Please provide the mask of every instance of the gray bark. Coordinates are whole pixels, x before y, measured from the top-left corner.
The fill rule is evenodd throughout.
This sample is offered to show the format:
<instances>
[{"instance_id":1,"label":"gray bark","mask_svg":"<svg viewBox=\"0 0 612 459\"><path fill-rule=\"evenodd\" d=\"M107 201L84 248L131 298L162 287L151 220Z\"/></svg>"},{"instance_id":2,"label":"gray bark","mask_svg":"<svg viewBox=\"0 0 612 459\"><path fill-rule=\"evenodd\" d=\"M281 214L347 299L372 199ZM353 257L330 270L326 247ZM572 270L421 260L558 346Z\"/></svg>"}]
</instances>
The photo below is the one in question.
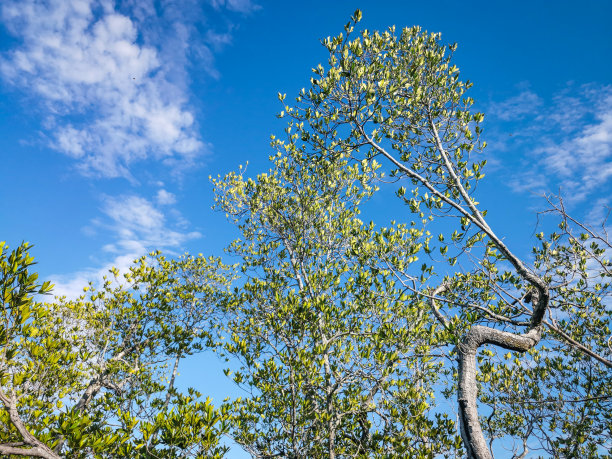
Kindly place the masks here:
<instances>
[{"instance_id":1,"label":"gray bark","mask_svg":"<svg viewBox=\"0 0 612 459\"><path fill-rule=\"evenodd\" d=\"M29 448L21 448L14 445L5 444L0 446L0 453L4 455L14 455L36 457L47 459L60 459L60 457L54 453L52 449L40 441L28 431L17 410L17 401L15 396L8 397L0 390L0 400L3 404L5 409L9 415L10 421L17 430L22 438L24 446L29 446Z\"/></svg>"},{"instance_id":2,"label":"gray bark","mask_svg":"<svg viewBox=\"0 0 612 459\"><path fill-rule=\"evenodd\" d=\"M541 336L541 327L536 327L523 334L515 334L483 326L477 325L472 327L463 340L457 347L459 370L459 379L458 398L460 429L462 438L467 451L467 457L471 459L491 459L492 455L485 440L478 417L477 398L478 389L476 379L476 354L479 347L486 344L492 344L513 351L525 352L537 344Z\"/></svg>"}]
</instances>

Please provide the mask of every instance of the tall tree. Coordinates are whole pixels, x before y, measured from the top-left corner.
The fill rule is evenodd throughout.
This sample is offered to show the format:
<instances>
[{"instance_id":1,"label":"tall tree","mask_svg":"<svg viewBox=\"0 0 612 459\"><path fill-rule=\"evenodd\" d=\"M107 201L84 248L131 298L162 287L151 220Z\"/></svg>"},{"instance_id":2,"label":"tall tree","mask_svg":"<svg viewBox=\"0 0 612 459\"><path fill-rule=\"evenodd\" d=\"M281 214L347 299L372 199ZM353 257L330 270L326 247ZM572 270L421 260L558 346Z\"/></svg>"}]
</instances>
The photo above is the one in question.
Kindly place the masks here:
<instances>
[{"instance_id":1,"label":"tall tree","mask_svg":"<svg viewBox=\"0 0 612 459\"><path fill-rule=\"evenodd\" d=\"M355 26L362 16L358 10L341 35L323 40L329 54L328 67L316 66L310 88L302 90L294 105L285 104L281 115L289 118L288 138L277 146L298 150L312 161L365 161L366 166L381 159L391 179L400 183L396 195L405 202L421 232L427 227L439 233L434 244L418 247L425 261L421 271L436 274L425 280L412 267L389 256L380 260L389 272L417 297L428 301L430 310L442 329L437 338L446 339L457 361L456 378L460 432L469 457L490 458L492 453L482 429L478 408L478 386L486 386L492 393L480 393L482 401L493 405L487 429L493 437L519 436L527 449L532 443L561 455L569 443L576 452L586 443L588 452L609 444L610 426L602 417L610 400L611 350L609 340L611 321L609 239L570 218L561 206L552 208L561 218L562 235L555 234L540 248L535 248L536 261L531 264L512 250L489 224L473 194L486 162L481 155L486 143L479 140L484 114L471 112L472 99L465 94L472 84L461 80L451 57L457 45L442 45L439 34L429 34L418 27L404 28L398 36L393 27L383 33L363 31L353 39ZM485 346L508 350L515 363L509 366L484 361L495 354ZM522 400L522 408L500 410L495 401L498 391L507 391L505 402ZM563 382L558 391L544 396L536 389L556 381ZM537 416L538 406L558 408L544 418ZM456 218L456 225L436 224L441 216ZM597 425L592 442L584 434L590 425ZM517 413L527 409L531 414L527 420ZM483 361L478 372L477 359Z\"/></svg>"},{"instance_id":2,"label":"tall tree","mask_svg":"<svg viewBox=\"0 0 612 459\"><path fill-rule=\"evenodd\" d=\"M201 349L210 336L211 307L217 302L227 283L220 260L200 257L184 257L178 260L168 260L158 253L139 259L122 276L115 268L100 288L86 287L87 294L76 300L62 298L50 303L40 303L33 295L51 292L49 283L37 284L37 274L30 272L33 261L26 243L9 253L3 242L0 246L0 265L3 321L0 325L0 400L4 409L0 414L0 453L10 457L22 456L50 458L113 457L220 457L226 449L218 442L227 428L227 410L215 410L209 400L199 400L200 394L191 389L184 395L176 390L175 381L178 365L181 359Z\"/></svg>"},{"instance_id":3,"label":"tall tree","mask_svg":"<svg viewBox=\"0 0 612 459\"><path fill-rule=\"evenodd\" d=\"M218 207L229 214L241 230L242 238L232 244L229 252L240 257L244 281L227 310L229 338L225 351L239 358L243 366L233 375L236 382L250 391L250 396L238 401L234 439L255 457L285 457L289 458L390 456L395 457L430 457L451 452L458 441L452 420L436 410L432 394L440 366L430 357L436 346L435 325L422 301L408 301L403 287L395 282L390 271L381 268L381 260L392 257L399 263L411 263L415 252L428 243L428 235L409 225L395 225L379 229L358 219L359 205L375 191L368 183L375 175L376 164L349 164L341 159L312 161L290 142L273 158L274 168L252 180L233 173L215 181Z\"/></svg>"}]
</instances>

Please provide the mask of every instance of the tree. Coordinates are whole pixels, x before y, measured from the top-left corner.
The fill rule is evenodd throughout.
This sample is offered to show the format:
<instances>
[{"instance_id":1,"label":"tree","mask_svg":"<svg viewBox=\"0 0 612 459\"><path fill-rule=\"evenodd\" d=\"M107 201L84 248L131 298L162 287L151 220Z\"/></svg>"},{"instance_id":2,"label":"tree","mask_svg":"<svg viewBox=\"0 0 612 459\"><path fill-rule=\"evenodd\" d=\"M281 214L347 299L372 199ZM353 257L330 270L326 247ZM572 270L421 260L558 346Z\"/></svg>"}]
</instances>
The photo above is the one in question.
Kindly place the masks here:
<instances>
[{"instance_id":1,"label":"tree","mask_svg":"<svg viewBox=\"0 0 612 459\"><path fill-rule=\"evenodd\" d=\"M605 235L571 218L561 204L551 199L552 211L561 219L559 230L534 248L535 259L531 264L512 250L489 224L473 194L486 162L481 155L487 143L480 141L482 113L471 113L472 98L465 96L472 83L461 81L451 56L457 45L443 46L439 34L429 34L418 27L406 28L397 36L394 27L383 33L364 31L352 39L361 14L358 10L345 28L346 33L323 41L329 53L328 67L316 66L310 88L301 91L294 105L284 104L280 117L289 117L285 140L274 140L273 145L291 159L275 162L280 171L245 184L237 175L225 179L238 206L223 202L223 209L233 214L248 213L240 223L247 237L237 250L246 260L245 269L256 266L261 274L247 282L238 312L236 342L252 376L249 382L262 393L249 406L254 415L272 416L266 410L276 410L276 419L292 414L291 398L273 407L265 404L266 389L256 375L266 371L279 381L268 389L271 393L283 384L292 390L296 374L281 368L276 358L296 344L277 341L282 327L293 337L292 326L311 339L305 327L317 327L318 302L304 302L298 280L302 259L293 259L291 252L307 253L309 275L318 280L316 297L323 297L339 279L343 288L327 304L337 304L344 294L358 296L344 276L363 277L367 267L382 275L380 296L393 296L394 289L405 289L404 309L425 320L434 316L438 328L427 322L421 326L434 333L427 345L445 341L445 354L456 362L455 368L445 365L449 391L456 389L458 417L464 447L469 458L490 458L492 441L517 436L524 456L530 448L541 448L556 456L589 456L610 448L611 426L606 417L612 395L611 374L610 242ZM376 168L376 160L382 160L388 177L399 184L396 193L412 214L409 232L438 235L419 244L402 239L397 247L385 240L385 231L371 226L361 238L376 244L376 254L371 256L365 244L334 252L334 240L351 242L353 224L334 214L336 207L315 207L312 214L303 212L301 200L316 187L320 193L310 200L329 199L327 175L338 168L349 172L357 164L366 175L352 176L367 194L379 177L365 172ZM420 349L422 336L409 328L388 347L390 353L412 348L403 339L414 339L412 349ZM297 360L306 372L314 371L306 364L325 358L312 352ZM315 175L290 187L283 174ZM485 421L486 441L478 408L479 403L490 406ZM359 346L375 345L376 338L361 333ZM317 238L317 215L328 224ZM371 314L386 314L388 310L374 302ZM333 327L345 327L342 306ZM488 348L510 351L505 359ZM256 321L246 333L246 318ZM311 340L312 349L322 349L320 344ZM304 404L309 400L306 393L300 399ZM301 249L316 239L311 249ZM339 255L328 261L327 253ZM426 348L423 359L432 357ZM393 333L402 333L398 323ZM261 454L272 454L266 447Z\"/></svg>"},{"instance_id":2,"label":"tree","mask_svg":"<svg viewBox=\"0 0 612 459\"><path fill-rule=\"evenodd\" d=\"M610 293L610 255L612 247L605 233L605 220L602 235L568 215L561 200L549 200L550 210L561 218L557 231L546 238L542 232L535 236L542 242L533 249L534 267L549 284L551 295L550 306L547 316L543 320L542 345L529 351L529 365L517 355L507 354L480 373L489 380L483 383L481 400L492 407L492 415L487 418L485 428L492 440L495 436L512 435L520 438L526 454L529 437L538 437L542 450L554 457L597 457L612 447L610 434L612 425L607 414L612 407L610 359L611 348Z\"/></svg>"},{"instance_id":3,"label":"tree","mask_svg":"<svg viewBox=\"0 0 612 459\"><path fill-rule=\"evenodd\" d=\"M26 243L9 254L6 244L0 243L0 262L3 321L1 325L0 398L4 408L1 414L0 451L3 455L50 458L111 457L220 457L226 449L219 444L220 436L228 430L228 409L215 410L209 399L200 401L201 394L191 389L184 395L174 388L178 365L182 358L200 350L213 337L210 333L211 309L223 292L227 281L223 274L225 268L217 258L187 257L170 261L158 253L139 259L122 276L115 268L100 288L86 287L87 295L75 300L61 298L51 303L37 302L34 295L50 293L51 285L47 282L37 285L37 274L30 271L33 261Z\"/></svg>"},{"instance_id":4,"label":"tree","mask_svg":"<svg viewBox=\"0 0 612 459\"><path fill-rule=\"evenodd\" d=\"M457 440L453 423L446 414L436 413L432 395L440 365L431 361L436 344L434 324L422 302L408 302L402 288L381 265L385 258L394 257L407 263L427 240L422 231L402 224L376 230L358 218L360 204L376 190L367 183L376 175L376 164L348 165L346 161L311 161L291 145L273 158L274 168L252 180L233 173L215 181L218 207L229 214L243 235L230 246L230 253L240 257L244 282L227 308L229 339L224 351L239 358L243 366L233 376L251 395L236 402L235 440L255 457L285 457L289 458L390 456L395 457L430 457L451 452Z\"/></svg>"}]
</instances>

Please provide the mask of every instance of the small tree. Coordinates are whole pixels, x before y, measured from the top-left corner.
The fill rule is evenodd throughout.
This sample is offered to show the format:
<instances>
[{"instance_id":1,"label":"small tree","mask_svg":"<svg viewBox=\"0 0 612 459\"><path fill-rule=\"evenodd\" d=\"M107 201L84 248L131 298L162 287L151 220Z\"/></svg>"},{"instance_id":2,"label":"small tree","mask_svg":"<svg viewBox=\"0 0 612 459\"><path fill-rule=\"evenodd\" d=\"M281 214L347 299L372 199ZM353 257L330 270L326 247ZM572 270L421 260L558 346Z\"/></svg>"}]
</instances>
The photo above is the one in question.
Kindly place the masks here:
<instances>
[{"instance_id":1,"label":"small tree","mask_svg":"<svg viewBox=\"0 0 612 459\"><path fill-rule=\"evenodd\" d=\"M434 243L419 246L417 253L409 252L413 262L420 256L424 264L406 263L406 257L381 256L379 261L386 271L414 295L408 300L420 305L424 299L441 327L435 338L446 341L458 365L447 373L456 385L461 436L469 457L491 458L490 446L483 433L478 411L478 385L492 392L480 392L481 401L493 407L486 428L492 438L509 435L522 437L525 455L530 441L556 455L589 453L609 444L610 425L603 417L612 395L610 381L611 356L610 341L610 245L607 238L571 219L560 205L552 209L562 217L561 231L535 249L535 261L531 265L510 249L489 223L472 194L486 164L480 155L486 144L480 141L482 113L471 113L472 99L465 95L472 83L461 81L451 56L457 45L443 46L439 34L427 34L418 27L406 28L397 36L394 27L383 33L364 31L353 40L353 28L362 16L359 10L345 27L346 33L323 41L329 53L328 67L316 66L309 90L303 89L293 105L285 105L281 116L289 117L286 141L277 141L277 147L297 151L314 163L321 161L345 163L347 158L364 162L366 168L381 158L390 178L400 183L396 193L411 212L416 231L439 231ZM493 352L483 347L489 345L510 351L509 363L492 363ZM456 218L454 227L437 223L440 216ZM553 382L560 384L551 392L542 389ZM585 432L597 425L587 440ZM501 411L498 396L506 403Z\"/></svg>"},{"instance_id":2,"label":"small tree","mask_svg":"<svg viewBox=\"0 0 612 459\"><path fill-rule=\"evenodd\" d=\"M209 400L199 402L200 394L190 389L188 394L179 394L174 385L180 359L202 349L204 343L211 338L208 332L212 305L217 302L227 282L219 260L200 257L184 257L178 260L168 260L158 253L137 260L123 276L116 269L99 289L87 287L88 295L75 300L59 299L52 303L37 303L33 295L51 292L49 283L36 284L37 275L29 271L33 263L26 243L8 255L2 242L0 257L3 323L1 330L0 397L3 407L0 435L0 453L7 455L50 458L108 457L220 457L226 449L219 445L220 436L229 428L226 409L215 410Z\"/></svg>"}]
</instances>

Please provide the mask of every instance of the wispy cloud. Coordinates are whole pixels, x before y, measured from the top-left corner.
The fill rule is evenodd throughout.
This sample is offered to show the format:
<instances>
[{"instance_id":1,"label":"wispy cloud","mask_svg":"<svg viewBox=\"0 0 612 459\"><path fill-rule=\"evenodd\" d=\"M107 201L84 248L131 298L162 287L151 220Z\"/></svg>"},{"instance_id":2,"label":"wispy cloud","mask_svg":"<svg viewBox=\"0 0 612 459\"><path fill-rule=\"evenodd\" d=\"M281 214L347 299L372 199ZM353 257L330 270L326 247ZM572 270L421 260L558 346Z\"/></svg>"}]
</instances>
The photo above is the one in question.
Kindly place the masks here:
<instances>
[{"instance_id":1,"label":"wispy cloud","mask_svg":"<svg viewBox=\"0 0 612 459\"><path fill-rule=\"evenodd\" d=\"M83 0L41 2L32 0L8 0L2 4L2 19L11 33L21 40L21 44L3 57L0 63L0 71L5 80L34 94L44 105L50 116L48 123L51 147L76 159L83 172L107 177L130 176L130 164L150 158L171 163L193 163L204 150L184 88L173 79L167 62L160 58L160 52L143 38L147 31L136 20L118 12L111 1ZM139 12L142 17L147 13L146 9Z\"/></svg>"},{"instance_id":2,"label":"wispy cloud","mask_svg":"<svg viewBox=\"0 0 612 459\"><path fill-rule=\"evenodd\" d=\"M231 11L247 14L257 10L261 8L261 6L250 0L209 0L212 6L217 9L225 8Z\"/></svg>"},{"instance_id":3,"label":"wispy cloud","mask_svg":"<svg viewBox=\"0 0 612 459\"><path fill-rule=\"evenodd\" d=\"M172 193L169 192L164 189L160 189L157 194L156 197L156 201L161 205L170 205L176 203L176 196Z\"/></svg>"},{"instance_id":4,"label":"wispy cloud","mask_svg":"<svg viewBox=\"0 0 612 459\"><path fill-rule=\"evenodd\" d=\"M214 32L216 31L209 30L206 35L207 42L211 44L215 49L220 49L225 46L232 42L232 36L230 32L220 33Z\"/></svg>"},{"instance_id":5,"label":"wispy cloud","mask_svg":"<svg viewBox=\"0 0 612 459\"><path fill-rule=\"evenodd\" d=\"M209 148L205 142L206 130L197 124L195 117L201 107L191 100L192 76L219 78L214 59L215 53L232 43L232 33L243 18L261 7L249 0L204 1L192 0L1 0L0 19L8 32L16 38L12 48L0 55L0 81L15 88L31 106L30 113L40 120L46 145L73 159L78 170L85 175L99 177L125 177L134 185L159 181L157 194L145 198L134 193L102 198L99 216L87 226L88 236L103 235L106 239L91 257L93 267L54 277L57 294L76 295L89 280L98 282L112 265L124 270L136 258L152 250L159 249L171 254L180 253L187 242L200 236L174 206L178 199L163 182L163 174L181 172L199 164ZM102 180L95 185L105 189Z\"/></svg>"},{"instance_id":6,"label":"wispy cloud","mask_svg":"<svg viewBox=\"0 0 612 459\"><path fill-rule=\"evenodd\" d=\"M523 117L526 115L536 115L538 109L542 104L542 100L537 94L526 88L517 95L500 102L496 102L491 104L488 111L489 115L493 116L505 121L512 120Z\"/></svg>"},{"instance_id":7,"label":"wispy cloud","mask_svg":"<svg viewBox=\"0 0 612 459\"><path fill-rule=\"evenodd\" d=\"M89 281L99 282L112 266L125 273L133 260L153 250L161 250L170 254L177 254L188 241L202 236L199 232L183 230L184 220L174 209L162 209L163 206L173 202L174 196L162 189L157 194L157 204L138 195L127 195L114 197L106 196L102 199L102 217L93 223L96 228L110 232L112 242L101 248L97 258L108 260L97 267L84 269L74 273L51 276L51 280L55 284L54 295L64 295L72 298L78 296Z\"/></svg>"},{"instance_id":8,"label":"wispy cloud","mask_svg":"<svg viewBox=\"0 0 612 459\"><path fill-rule=\"evenodd\" d=\"M197 238L201 236L198 232L185 232L172 228L167 224L166 217L162 209L146 199L135 195L130 196L108 197L104 199L103 213L108 217L109 221L108 227L117 235L117 242L105 246L106 251L120 253L126 251L142 253L152 248L165 249L177 248L190 239Z\"/></svg>"},{"instance_id":9,"label":"wispy cloud","mask_svg":"<svg viewBox=\"0 0 612 459\"><path fill-rule=\"evenodd\" d=\"M588 213L586 215L584 220L586 224L590 225L595 228L602 229L609 233L612 228L608 228L610 224L609 219L612 210L610 204L611 199L609 195L596 199Z\"/></svg>"},{"instance_id":10,"label":"wispy cloud","mask_svg":"<svg viewBox=\"0 0 612 459\"><path fill-rule=\"evenodd\" d=\"M530 191L538 193L557 192L560 187L563 197L570 203L576 203L591 197L596 200L609 186L612 175L612 86L592 85L570 86L555 95L548 104L535 94L523 92L518 96L493 105L491 114L503 121L513 121L505 126L514 133L512 138L505 134L505 139L494 144L507 155L512 151L515 157L520 154L520 166L507 181L516 192ZM509 107L508 112L500 111L499 107ZM509 117L510 113L515 113L515 118ZM525 104L518 104L519 99Z\"/></svg>"}]
</instances>

